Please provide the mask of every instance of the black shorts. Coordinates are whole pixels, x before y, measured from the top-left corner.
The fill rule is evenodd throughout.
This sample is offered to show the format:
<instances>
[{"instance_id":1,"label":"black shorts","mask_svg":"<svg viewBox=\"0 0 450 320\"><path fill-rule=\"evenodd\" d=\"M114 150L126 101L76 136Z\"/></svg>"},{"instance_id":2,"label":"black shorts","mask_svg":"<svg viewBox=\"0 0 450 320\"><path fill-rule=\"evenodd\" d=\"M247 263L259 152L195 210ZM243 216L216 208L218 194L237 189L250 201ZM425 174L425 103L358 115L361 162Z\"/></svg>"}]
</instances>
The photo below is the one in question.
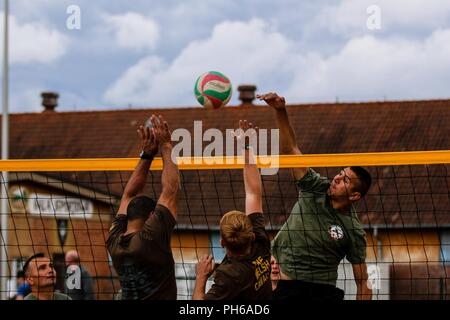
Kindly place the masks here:
<instances>
[{"instance_id":1,"label":"black shorts","mask_svg":"<svg viewBox=\"0 0 450 320\"><path fill-rule=\"evenodd\" d=\"M344 298L344 291L334 286L325 284L312 283L299 280L279 280L273 295L273 300L279 300L296 302L303 301L342 301Z\"/></svg>"}]
</instances>

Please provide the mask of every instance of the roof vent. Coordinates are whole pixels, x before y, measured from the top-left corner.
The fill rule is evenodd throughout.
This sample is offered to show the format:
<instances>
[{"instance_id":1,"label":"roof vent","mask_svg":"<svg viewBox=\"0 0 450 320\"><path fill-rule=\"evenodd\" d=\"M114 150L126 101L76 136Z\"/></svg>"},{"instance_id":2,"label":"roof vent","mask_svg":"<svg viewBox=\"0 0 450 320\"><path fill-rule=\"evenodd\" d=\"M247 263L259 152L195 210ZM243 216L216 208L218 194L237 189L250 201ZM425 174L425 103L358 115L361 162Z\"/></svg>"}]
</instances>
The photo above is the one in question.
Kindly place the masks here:
<instances>
[{"instance_id":1,"label":"roof vent","mask_svg":"<svg viewBox=\"0 0 450 320\"><path fill-rule=\"evenodd\" d=\"M252 103L255 98L255 94L257 87L254 85L242 85L238 86L239 95L239 99L242 101L241 105L252 105Z\"/></svg>"},{"instance_id":2,"label":"roof vent","mask_svg":"<svg viewBox=\"0 0 450 320\"><path fill-rule=\"evenodd\" d=\"M55 92L42 92L41 94L42 100L42 104L44 107L44 111L42 112L55 112L55 109L58 104L58 100L59 94Z\"/></svg>"}]
</instances>

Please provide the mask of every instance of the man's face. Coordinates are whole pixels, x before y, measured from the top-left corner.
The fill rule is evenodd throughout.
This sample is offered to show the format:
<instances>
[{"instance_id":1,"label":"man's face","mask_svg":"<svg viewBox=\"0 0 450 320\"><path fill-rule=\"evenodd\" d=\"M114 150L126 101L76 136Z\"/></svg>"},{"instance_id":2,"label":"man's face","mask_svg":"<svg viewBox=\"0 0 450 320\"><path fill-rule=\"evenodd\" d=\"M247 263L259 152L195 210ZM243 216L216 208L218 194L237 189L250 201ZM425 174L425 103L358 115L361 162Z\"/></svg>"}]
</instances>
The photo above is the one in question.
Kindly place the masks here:
<instances>
[{"instance_id":1,"label":"man's face","mask_svg":"<svg viewBox=\"0 0 450 320\"><path fill-rule=\"evenodd\" d=\"M334 199L347 199L353 201L358 200L360 196L359 192L354 192L354 188L358 182L358 178L354 172L348 167L340 171L340 173L335 176L332 181L328 190L329 195ZM357 199L354 199L356 195Z\"/></svg>"},{"instance_id":2,"label":"man's face","mask_svg":"<svg viewBox=\"0 0 450 320\"><path fill-rule=\"evenodd\" d=\"M43 258L37 258L31 261L29 267L29 276L28 280L31 286L38 288L53 287L56 281L56 272L49 258L41 257Z\"/></svg>"}]
</instances>

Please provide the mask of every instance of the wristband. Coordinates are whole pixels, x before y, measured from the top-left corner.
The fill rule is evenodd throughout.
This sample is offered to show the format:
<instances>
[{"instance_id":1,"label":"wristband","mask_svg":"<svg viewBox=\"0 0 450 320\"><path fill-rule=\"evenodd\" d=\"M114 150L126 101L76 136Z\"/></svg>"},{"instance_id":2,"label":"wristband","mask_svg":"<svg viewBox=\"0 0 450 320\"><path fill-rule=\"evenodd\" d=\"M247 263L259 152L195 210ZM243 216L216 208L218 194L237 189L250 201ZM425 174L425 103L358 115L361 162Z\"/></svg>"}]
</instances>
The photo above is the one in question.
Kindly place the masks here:
<instances>
[{"instance_id":1,"label":"wristband","mask_svg":"<svg viewBox=\"0 0 450 320\"><path fill-rule=\"evenodd\" d=\"M142 150L139 156L140 156L140 159L145 160L153 160L154 156L152 154L146 153L146 152Z\"/></svg>"}]
</instances>

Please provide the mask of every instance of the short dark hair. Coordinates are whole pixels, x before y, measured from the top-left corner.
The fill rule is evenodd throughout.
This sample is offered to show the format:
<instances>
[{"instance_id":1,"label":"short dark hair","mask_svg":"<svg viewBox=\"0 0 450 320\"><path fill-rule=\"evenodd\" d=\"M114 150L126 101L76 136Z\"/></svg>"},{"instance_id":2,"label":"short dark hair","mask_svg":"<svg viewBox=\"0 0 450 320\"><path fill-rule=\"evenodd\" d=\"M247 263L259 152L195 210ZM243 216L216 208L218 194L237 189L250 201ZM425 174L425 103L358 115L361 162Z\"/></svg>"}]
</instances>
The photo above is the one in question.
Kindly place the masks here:
<instances>
[{"instance_id":1,"label":"short dark hair","mask_svg":"<svg viewBox=\"0 0 450 320\"><path fill-rule=\"evenodd\" d=\"M147 219L152 211L154 211L156 204L154 200L147 196L138 196L133 198L128 205L127 210L127 220L131 221L137 219Z\"/></svg>"},{"instance_id":2,"label":"short dark hair","mask_svg":"<svg viewBox=\"0 0 450 320\"><path fill-rule=\"evenodd\" d=\"M28 273L29 265L32 260L37 258L41 258L45 257L45 254L43 253L36 253L27 259L24 265L23 270L23 272L26 276Z\"/></svg>"},{"instance_id":3,"label":"short dark hair","mask_svg":"<svg viewBox=\"0 0 450 320\"><path fill-rule=\"evenodd\" d=\"M365 196L368 191L370 188L372 181L371 175L370 174L367 170L362 167L358 166L351 166L350 168L355 174L358 178L358 182L355 186L354 191L360 192L361 196L361 197Z\"/></svg>"},{"instance_id":4,"label":"short dark hair","mask_svg":"<svg viewBox=\"0 0 450 320\"><path fill-rule=\"evenodd\" d=\"M25 278L25 274L23 270L19 270L18 272L17 270L16 277L17 278Z\"/></svg>"}]
</instances>

